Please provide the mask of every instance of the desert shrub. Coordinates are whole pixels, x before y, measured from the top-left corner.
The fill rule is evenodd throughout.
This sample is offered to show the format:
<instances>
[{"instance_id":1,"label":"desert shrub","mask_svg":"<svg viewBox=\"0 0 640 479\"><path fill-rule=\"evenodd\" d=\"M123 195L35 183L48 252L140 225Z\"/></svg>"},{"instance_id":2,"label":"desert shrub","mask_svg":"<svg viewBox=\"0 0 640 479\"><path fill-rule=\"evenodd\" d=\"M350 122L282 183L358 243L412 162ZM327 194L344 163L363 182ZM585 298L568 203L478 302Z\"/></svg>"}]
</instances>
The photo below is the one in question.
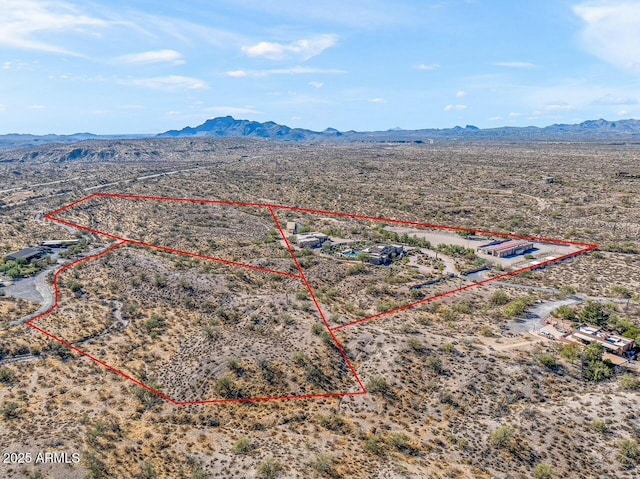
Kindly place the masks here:
<instances>
[{"instance_id":1,"label":"desert shrub","mask_svg":"<svg viewBox=\"0 0 640 479\"><path fill-rule=\"evenodd\" d=\"M533 304L533 300L530 298L522 298L512 302L506 306L504 312L506 316L510 318L514 318L519 317L525 314L528 308Z\"/></svg>"},{"instance_id":2,"label":"desert shrub","mask_svg":"<svg viewBox=\"0 0 640 479\"><path fill-rule=\"evenodd\" d=\"M640 380L636 377L626 374L628 375L623 376L620 382L620 386L623 390L632 391L636 391L640 389Z\"/></svg>"},{"instance_id":3,"label":"desert shrub","mask_svg":"<svg viewBox=\"0 0 640 479\"><path fill-rule=\"evenodd\" d=\"M605 326L608 322L610 318L610 313L606 310L602 304L590 301L579 314L580 320L586 323L599 326Z\"/></svg>"},{"instance_id":4,"label":"desert shrub","mask_svg":"<svg viewBox=\"0 0 640 479\"><path fill-rule=\"evenodd\" d=\"M159 477L159 476L153 463L148 462L143 465L141 473L139 477L142 479L155 479Z\"/></svg>"},{"instance_id":5,"label":"desert shrub","mask_svg":"<svg viewBox=\"0 0 640 479\"><path fill-rule=\"evenodd\" d=\"M581 352L580 347L576 344L564 345L560 353L562 357L566 359L572 363L576 363L581 357Z\"/></svg>"},{"instance_id":6,"label":"desert shrub","mask_svg":"<svg viewBox=\"0 0 640 479\"><path fill-rule=\"evenodd\" d=\"M260 479L275 479L283 471L283 467L276 459L270 458L261 463L258 467L256 472L256 476Z\"/></svg>"},{"instance_id":7,"label":"desert shrub","mask_svg":"<svg viewBox=\"0 0 640 479\"><path fill-rule=\"evenodd\" d=\"M337 431L343 430L346 426L346 424L343 417L337 414L331 414L333 415L322 416L319 421L320 425L328 430Z\"/></svg>"},{"instance_id":8,"label":"desert shrub","mask_svg":"<svg viewBox=\"0 0 640 479\"><path fill-rule=\"evenodd\" d=\"M485 337L493 337L495 333L494 332L493 328L490 326L484 325L480 330L480 334Z\"/></svg>"},{"instance_id":9,"label":"desert shrub","mask_svg":"<svg viewBox=\"0 0 640 479\"><path fill-rule=\"evenodd\" d=\"M366 451L374 455L379 456L383 454L385 450L385 443L380 437L376 436L371 436L366 439L363 446Z\"/></svg>"},{"instance_id":10,"label":"desert shrub","mask_svg":"<svg viewBox=\"0 0 640 479\"><path fill-rule=\"evenodd\" d=\"M367 268L364 263L360 263L349 267L347 270L347 274L350 275L356 275L363 274L367 272Z\"/></svg>"},{"instance_id":11,"label":"desert shrub","mask_svg":"<svg viewBox=\"0 0 640 479\"><path fill-rule=\"evenodd\" d=\"M553 316L559 318L563 320L571 321L575 321L576 315L575 309L569 306L563 305L552 313Z\"/></svg>"},{"instance_id":12,"label":"desert shrub","mask_svg":"<svg viewBox=\"0 0 640 479\"><path fill-rule=\"evenodd\" d=\"M389 445L393 449L404 452L408 451L413 450L411 443L410 437L403 433L389 433L385 438L385 443Z\"/></svg>"},{"instance_id":13,"label":"desert shrub","mask_svg":"<svg viewBox=\"0 0 640 479\"><path fill-rule=\"evenodd\" d=\"M245 371L240 361L239 360L234 358L235 359L230 360L228 364L229 369L237 376L242 376L242 375Z\"/></svg>"},{"instance_id":14,"label":"desert shrub","mask_svg":"<svg viewBox=\"0 0 640 479\"><path fill-rule=\"evenodd\" d=\"M267 360L261 359L258 363L260 370L261 375L264 380L270 385L274 385L276 381L276 370L271 366Z\"/></svg>"},{"instance_id":15,"label":"desert shrub","mask_svg":"<svg viewBox=\"0 0 640 479\"><path fill-rule=\"evenodd\" d=\"M375 394L385 395L390 392L390 388L385 378L381 376L372 376L367 384L367 389L370 393Z\"/></svg>"},{"instance_id":16,"label":"desert shrub","mask_svg":"<svg viewBox=\"0 0 640 479\"><path fill-rule=\"evenodd\" d=\"M1 369L0 367L0 383L11 384L15 381L15 373L10 369L2 367Z\"/></svg>"},{"instance_id":17,"label":"desert shrub","mask_svg":"<svg viewBox=\"0 0 640 479\"><path fill-rule=\"evenodd\" d=\"M378 312L381 313L387 312L392 310L398 308L398 304L394 301L390 300L388 301L384 300L386 301L380 301L377 305L376 307Z\"/></svg>"},{"instance_id":18,"label":"desert shrub","mask_svg":"<svg viewBox=\"0 0 640 479\"><path fill-rule=\"evenodd\" d=\"M556 359L553 355L549 354L543 354L538 357L538 360L541 364L549 369L556 369L558 364Z\"/></svg>"},{"instance_id":19,"label":"desert shrub","mask_svg":"<svg viewBox=\"0 0 640 479\"><path fill-rule=\"evenodd\" d=\"M460 303L453 306L453 310L458 313L468 315L472 313L472 307L469 303L463 302L465 303Z\"/></svg>"},{"instance_id":20,"label":"desert shrub","mask_svg":"<svg viewBox=\"0 0 640 479\"><path fill-rule=\"evenodd\" d=\"M408 343L409 348L413 351L419 354L421 354L425 352L427 348L426 347L423 342L417 339L418 338L413 338L409 338Z\"/></svg>"},{"instance_id":21,"label":"desert shrub","mask_svg":"<svg viewBox=\"0 0 640 479\"><path fill-rule=\"evenodd\" d=\"M542 463L538 465L534 470L534 475L535 479L554 479L555 475L554 469L550 465Z\"/></svg>"},{"instance_id":22,"label":"desert shrub","mask_svg":"<svg viewBox=\"0 0 640 479\"><path fill-rule=\"evenodd\" d=\"M20 408L18 404L10 401L3 404L0 408L0 413L4 419L9 420L18 418L20 414Z\"/></svg>"},{"instance_id":23,"label":"desert shrub","mask_svg":"<svg viewBox=\"0 0 640 479\"><path fill-rule=\"evenodd\" d=\"M161 398L154 393L144 388L135 386L135 396L139 401L141 405L146 409L151 408L161 403ZM153 383L149 386L157 390L157 384Z\"/></svg>"},{"instance_id":24,"label":"desert shrub","mask_svg":"<svg viewBox=\"0 0 640 479\"><path fill-rule=\"evenodd\" d=\"M243 438L237 441L232 450L234 454L246 455L253 451L255 447L254 443L248 438Z\"/></svg>"},{"instance_id":25,"label":"desert shrub","mask_svg":"<svg viewBox=\"0 0 640 479\"><path fill-rule=\"evenodd\" d=\"M594 419L591 424L592 429L601 434L603 434L607 433L609 429L607 425L603 420L599 419Z\"/></svg>"},{"instance_id":26,"label":"desert shrub","mask_svg":"<svg viewBox=\"0 0 640 479\"><path fill-rule=\"evenodd\" d=\"M508 304L511 299L508 294L503 291L496 291L491 297L491 304L495 306L503 306L506 304Z\"/></svg>"},{"instance_id":27,"label":"desert shrub","mask_svg":"<svg viewBox=\"0 0 640 479\"><path fill-rule=\"evenodd\" d=\"M216 393L224 398L229 399L233 399L239 397L239 392L235 383L232 378L228 376L224 376L215 383L214 389Z\"/></svg>"},{"instance_id":28,"label":"desert shrub","mask_svg":"<svg viewBox=\"0 0 640 479\"><path fill-rule=\"evenodd\" d=\"M593 343L583 349L582 356L583 360L590 362L601 360L604 353L604 348L601 344L597 343Z\"/></svg>"},{"instance_id":29,"label":"desert shrub","mask_svg":"<svg viewBox=\"0 0 640 479\"><path fill-rule=\"evenodd\" d=\"M625 439L621 440L618 446L618 459L621 464L626 468L632 468L640 464L640 446L636 439Z\"/></svg>"},{"instance_id":30,"label":"desert shrub","mask_svg":"<svg viewBox=\"0 0 640 479\"><path fill-rule=\"evenodd\" d=\"M205 334L206 338L210 341L213 341L222 337L222 334L217 326L210 324L205 327Z\"/></svg>"},{"instance_id":31,"label":"desert shrub","mask_svg":"<svg viewBox=\"0 0 640 479\"><path fill-rule=\"evenodd\" d=\"M70 281L68 285L68 286L71 291L75 293L80 291L83 289L83 285L80 283L76 281Z\"/></svg>"},{"instance_id":32,"label":"desert shrub","mask_svg":"<svg viewBox=\"0 0 640 479\"><path fill-rule=\"evenodd\" d=\"M320 454L309 464L311 468L320 474L327 477L337 477L336 464L336 459L332 456L325 454Z\"/></svg>"},{"instance_id":33,"label":"desert shrub","mask_svg":"<svg viewBox=\"0 0 640 479\"><path fill-rule=\"evenodd\" d=\"M212 476L205 470L201 468L199 468L193 472L193 479L208 479Z\"/></svg>"},{"instance_id":34,"label":"desert shrub","mask_svg":"<svg viewBox=\"0 0 640 479\"><path fill-rule=\"evenodd\" d=\"M88 470L87 479L100 479L104 478L111 477L110 473L105 463L101 460L93 453L84 453L84 464Z\"/></svg>"},{"instance_id":35,"label":"desert shrub","mask_svg":"<svg viewBox=\"0 0 640 479\"><path fill-rule=\"evenodd\" d=\"M144 329L149 333L152 338L156 338L165 330L166 326L166 320L164 317L157 315L152 315L144 324Z\"/></svg>"},{"instance_id":36,"label":"desert shrub","mask_svg":"<svg viewBox=\"0 0 640 479\"><path fill-rule=\"evenodd\" d=\"M448 354L455 354L456 351L455 346L453 343L445 343L441 345L439 349L444 352Z\"/></svg>"},{"instance_id":37,"label":"desert shrub","mask_svg":"<svg viewBox=\"0 0 640 479\"><path fill-rule=\"evenodd\" d=\"M299 366L303 366L309 363L310 361L309 357L304 353L302 352L298 352L294 355L293 360L294 364L298 365Z\"/></svg>"},{"instance_id":38,"label":"desert shrub","mask_svg":"<svg viewBox=\"0 0 640 479\"><path fill-rule=\"evenodd\" d=\"M444 371L444 369L442 361L440 358L434 356L430 356L426 361L425 363L427 368L436 374L442 374Z\"/></svg>"},{"instance_id":39,"label":"desert shrub","mask_svg":"<svg viewBox=\"0 0 640 479\"><path fill-rule=\"evenodd\" d=\"M511 449L514 443L516 436L516 430L512 426L507 425L500 427L490 434L490 441L492 445L499 448L506 449Z\"/></svg>"},{"instance_id":40,"label":"desert shrub","mask_svg":"<svg viewBox=\"0 0 640 479\"><path fill-rule=\"evenodd\" d=\"M568 285L563 285L565 286L561 286L559 292L558 296L561 298L566 298L572 296L576 294L576 288L573 287Z\"/></svg>"},{"instance_id":41,"label":"desert shrub","mask_svg":"<svg viewBox=\"0 0 640 479\"><path fill-rule=\"evenodd\" d=\"M613 374L613 369L606 363L602 361L593 361L587 364L589 365L584 369L584 376L587 380L596 382L600 382L610 378Z\"/></svg>"}]
</instances>

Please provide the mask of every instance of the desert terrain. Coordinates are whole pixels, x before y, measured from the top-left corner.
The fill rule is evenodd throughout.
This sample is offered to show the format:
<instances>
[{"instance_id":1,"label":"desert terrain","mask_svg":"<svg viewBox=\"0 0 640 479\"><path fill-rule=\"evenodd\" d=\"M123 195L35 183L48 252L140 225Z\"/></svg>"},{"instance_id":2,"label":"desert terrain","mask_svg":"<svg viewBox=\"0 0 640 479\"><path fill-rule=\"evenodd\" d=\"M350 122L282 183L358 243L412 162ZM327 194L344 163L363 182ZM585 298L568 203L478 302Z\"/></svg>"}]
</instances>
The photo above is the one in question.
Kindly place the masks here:
<instances>
[{"instance_id":1,"label":"desert terrain","mask_svg":"<svg viewBox=\"0 0 640 479\"><path fill-rule=\"evenodd\" d=\"M15 478L278 478L562 478L637 477L640 470L639 378L636 360L616 367L593 348L539 334L547 317L559 328L588 322L640 342L640 222L640 170L638 145L540 143L536 144L448 143L391 145L383 143L295 144L249 140L148 139L132 141L94 141L72 146L51 145L0 152L0 256L52 240L80 240L60 253L60 261L37 261L33 271L13 270L27 278L0 276L0 442L5 452L78 452L79 464L0 464L0 477ZM598 245L598 250L393 314L394 310L501 274L511 267L479 254L464 235L401 237L405 231L383 223L330 218L293 211L134 201L109 197L88 201L56 217L112 236L105 236L48 219L47 215L96 193L275 205ZM335 248L299 248L293 235L281 234L289 222L328 236ZM51 307L54 275L64 265L83 259L87 261L57 274L59 307L33 324L68 343L61 344L26 324L42 308ZM397 242L404 249L400 257L381 267L370 262L373 245ZM518 260L521 267L575 250L557 244ZM243 403L243 399L283 397L289 400ZM350 324L377 315L384 316L362 324Z\"/></svg>"}]
</instances>

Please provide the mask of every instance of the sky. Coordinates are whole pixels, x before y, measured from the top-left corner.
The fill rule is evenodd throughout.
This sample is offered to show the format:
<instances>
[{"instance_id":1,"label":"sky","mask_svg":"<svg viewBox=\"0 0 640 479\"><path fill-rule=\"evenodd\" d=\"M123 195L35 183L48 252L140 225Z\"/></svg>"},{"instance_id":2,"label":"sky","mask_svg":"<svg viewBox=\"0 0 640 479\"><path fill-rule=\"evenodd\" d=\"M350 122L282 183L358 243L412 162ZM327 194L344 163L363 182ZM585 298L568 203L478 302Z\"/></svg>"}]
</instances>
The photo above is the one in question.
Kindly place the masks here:
<instances>
[{"instance_id":1,"label":"sky","mask_svg":"<svg viewBox=\"0 0 640 479\"><path fill-rule=\"evenodd\" d=\"M312 129L367 130L438 128L473 125L483 128L571 123L592 119L640 118L640 0L321 0L226 0L222 2L200 0L0 0L0 133L67 134L86 131L99 134L154 133L202 124L206 119L225 115Z\"/></svg>"}]
</instances>

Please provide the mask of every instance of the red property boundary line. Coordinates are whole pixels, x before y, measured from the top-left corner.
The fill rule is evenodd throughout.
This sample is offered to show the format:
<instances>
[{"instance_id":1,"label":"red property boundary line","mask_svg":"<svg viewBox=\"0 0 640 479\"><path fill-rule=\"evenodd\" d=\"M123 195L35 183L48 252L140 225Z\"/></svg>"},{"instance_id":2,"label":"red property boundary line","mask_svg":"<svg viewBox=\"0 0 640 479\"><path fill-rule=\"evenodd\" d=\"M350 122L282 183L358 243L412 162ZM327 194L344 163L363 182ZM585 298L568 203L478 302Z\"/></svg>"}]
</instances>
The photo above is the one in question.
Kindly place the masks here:
<instances>
[{"instance_id":1,"label":"red property boundary line","mask_svg":"<svg viewBox=\"0 0 640 479\"><path fill-rule=\"evenodd\" d=\"M98 193L91 195L44 216L47 220L117 241L117 244L101 253L81 259L60 269L54 276L55 304L51 309L28 322L28 326L60 344L89 359L175 406L181 407L241 403L254 403L339 398L367 395L367 390L335 332L384 318L499 281L570 259L599 249L597 245L580 243L495 232L373 217L359 215L260 203L247 203L197 199L142 196ZM183 402L177 401L98 359L56 336L38 327L34 324L51 315L59 309L60 297L59 278L67 271L89 261L100 259L125 246L135 246L222 264L233 267L249 269L268 274L273 274L300 281L304 283L327 330L361 390L356 392L293 396L231 399ZM305 274L277 216L277 211L284 211L397 225L515 239L520 239L581 248L580 250L569 254L461 288L335 328L331 327L312 287ZM149 244L121 237L63 220L58 216L94 199L118 199L134 201L145 201L265 209L269 211L286 246L300 274L296 275L274 270Z\"/></svg>"}]
</instances>

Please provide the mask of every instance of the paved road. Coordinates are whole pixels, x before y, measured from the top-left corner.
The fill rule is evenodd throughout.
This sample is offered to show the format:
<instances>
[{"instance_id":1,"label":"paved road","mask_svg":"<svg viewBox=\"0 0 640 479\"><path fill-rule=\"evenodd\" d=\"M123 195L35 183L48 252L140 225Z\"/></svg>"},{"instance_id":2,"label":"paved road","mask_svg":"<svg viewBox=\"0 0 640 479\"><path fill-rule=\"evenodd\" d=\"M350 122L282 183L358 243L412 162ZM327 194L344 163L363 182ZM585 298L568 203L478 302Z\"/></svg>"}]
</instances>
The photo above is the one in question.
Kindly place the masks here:
<instances>
[{"instance_id":1,"label":"paved road","mask_svg":"<svg viewBox=\"0 0 640 479\"><path fill-rule=\"evenodd\" d=\"M547 318L555 311L564 306L572 306L583 303L584 299L580 297L574 297L562 300L545 302L532 307L528 310L525 318L511 321L508 327L508 331L515 334L521 334L539 331L544 325Z\"/></svg>"},{"instance_id":2,"label":"paved road","mask_svg":"<svg viewBox=\"0 0 640 479\"><path fill-rule=\"evenodd\" d=\"M16 326L24 324L51 309L55 303L55 296L53 290L46 280L49 273L55 274L64 265L58 265L42 272L34 278L28 278L18 281L11 286L5 288L5 294L8 296L26 300L31 302L38 303L42 305L37 311L18 320L11 322L9 326Z\"/></svg>"},{"instance_id":3,"label":"paved road","mask_svg":"<svg viewBox=\"0 0 640 479\"><path fill-rule=\"evenodd\" d=\"M65 265L59 264L44 271L35 277L21 280L6 288L5 289L6 296L21 298L11 291L17 291L18 294L22 295L22 299L26 299L26 296L38 299L26 300L38 303L42 305L37 311L18 320L11 322L9 326L17 326L25 323L49 311L55 305L55 296L53 288L47 281L49 273L54 274ZM110 247L105 245L91 250L82 254L78 259L99 254L108 249Z\"/></svg>"}]
</instances>

